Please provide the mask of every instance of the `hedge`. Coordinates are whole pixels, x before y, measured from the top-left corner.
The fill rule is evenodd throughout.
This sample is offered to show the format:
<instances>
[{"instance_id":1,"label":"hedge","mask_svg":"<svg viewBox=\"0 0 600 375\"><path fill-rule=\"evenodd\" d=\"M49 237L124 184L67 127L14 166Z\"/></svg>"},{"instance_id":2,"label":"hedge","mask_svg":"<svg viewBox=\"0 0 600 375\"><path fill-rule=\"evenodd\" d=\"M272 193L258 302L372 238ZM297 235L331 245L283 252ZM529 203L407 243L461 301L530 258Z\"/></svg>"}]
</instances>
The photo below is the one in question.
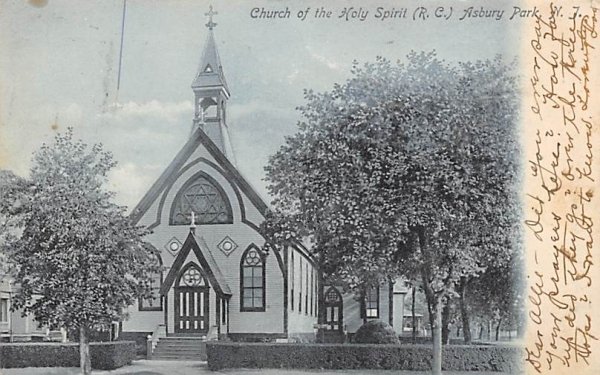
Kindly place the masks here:
<instances>
[{"instance_id":1,"label":"hedge","mask_svg":"<svg viewBox=\"0 0 600 375\"><path fill-rule=\"evenodd\" d=\"M431 370L432 349L430 345L389 345L367 344L320 344L236 343L208 342L207 346L208 368L213 371L228 368L291 368L314 369L386 369L424 371ZM445 346L443 352L443 371L495 371L509 373L519 373L523 352L521 348L504 346L455 346Z\"/></svg>"},{"instance_id":2,"label":"hedge","mask_svg":"<svg viewBox=\"0 0 600 375\"><path fill-rule=\"evenodd\" d=\"M48 367L79 367L79 344L75 343L13 343L11 344L0 344L0 368ZM90 343L90 350L92 369L106 370L110 370L122 367L132 362L136 355L135 350L135 342L129 341L120 341L116 342Z\"/></svg>"}]
</instances>

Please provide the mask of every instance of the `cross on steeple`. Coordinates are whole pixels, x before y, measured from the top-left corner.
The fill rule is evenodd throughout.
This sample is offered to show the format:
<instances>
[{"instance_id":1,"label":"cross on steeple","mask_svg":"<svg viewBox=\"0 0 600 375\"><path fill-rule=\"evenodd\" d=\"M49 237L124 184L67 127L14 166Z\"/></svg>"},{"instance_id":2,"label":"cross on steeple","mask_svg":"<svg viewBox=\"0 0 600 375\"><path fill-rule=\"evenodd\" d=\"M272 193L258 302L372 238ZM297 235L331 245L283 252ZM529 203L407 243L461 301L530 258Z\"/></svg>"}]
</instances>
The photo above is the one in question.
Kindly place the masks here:
<instances>
[{"instance_id":1,"label":"cross on steeple","mask_svg":"<svg viewBox=\"0 0 600 375\"><path fill-rule=\"evenodd\" d=\"M209 30L213 30L213 28L218 24L213 22L213 16L218 14L218 12L213 11L213 8L211 4L209 7L209 11L204 14L209 17L209 21L206 25L206 26Z\"/></svg>"}]
</instances>

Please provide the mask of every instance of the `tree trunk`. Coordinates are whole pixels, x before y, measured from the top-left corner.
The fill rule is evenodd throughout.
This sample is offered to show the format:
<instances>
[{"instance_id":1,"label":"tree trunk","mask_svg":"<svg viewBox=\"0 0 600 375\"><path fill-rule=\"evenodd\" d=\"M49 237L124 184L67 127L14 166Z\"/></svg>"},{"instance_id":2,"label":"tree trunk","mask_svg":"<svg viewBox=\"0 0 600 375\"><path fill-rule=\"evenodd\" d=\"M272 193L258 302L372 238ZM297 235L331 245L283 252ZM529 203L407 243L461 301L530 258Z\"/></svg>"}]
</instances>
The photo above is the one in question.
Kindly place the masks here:
<instances>
[{"instance_id":1,"label":"tree trunk","mask_svg":"<svg viewBox=\"0 0 600 375\"><path fill-rule=\"evenodd\" d=\"M90 354L88 333L86 327L80 327L79 333L80 351L80 367L82 374L87 375L91 375L91 359Z\"/></svg>"},{"instance_id":2,"label":"tree trunk","mask_svg":"<svg viewBox=\"0 0 600 375\"><path fill-rule=\"evenodd\" d=\"M497 327L496 325L495 336L495 341L499 341L499 334L502 320L500 319L498 322Z\"/></svg>"},{"instance_id":3,"label":"tree trunk","mask_svg":"<svg viewBox=\"0 0 600 375\"><path fill-rule=\"evenodd\" d=\"M481 341L483 337L484 326L483 323L480 323L480 328L478 338L479 341Z\"/></svg>"},{"instance_id":4,"label":"tree trunk","mask_svg":"<svg viewBox=\"0 0 600 375\"><path fill-rule=\"evenodd\" d=\"M412 302L411 306L412 318L412 336L413 344L416 344L417 330L417 320L415 314L415 305L416 291L416 287L413 286L412 293Z\"/></svg>"},{"instance_id":5,"label":"tree trunk","mask_svg":"<svg viewBox=\"0 0 600 375\"><path fill-rule=\"evenodd\" d=\"M442 344L444 345L448 345L449 341L450 331L449 327L450 313L451 313L450 308L450 300L446 298L441 314L442 314L441 325L442 323L441 330L441 336Z\"/></svg>"},{"instance_id":6,"label":"tree trunk","mask_svg":"<svg viewBox=\"0 0 600 375\"><path fill-rule=\"evenodd\" d=\"M433 303L431 300L432 297L427 294L429 293L425 293L426 297L427 306L428 310L428 315L430 328L432 328L434 323L433 312L432 307Z\"/></svg>"},{"instance_id":7,"label":"tree trunk","mask_svg":"<svg viewBox=\"0 0 600 375\"><path fill-rule=\"evenodd\" d=\"M461 277L459 288L459 302L460 306L464 337L464 344L470 344L472 340L470 326L470 319L465 297L468 281L466 277Z\"/></svg>"},{"instance_id":8,"label":"tree trunk","mask_svg":"<svg viewBox=\"0 0 600 375\"><path fill-rule=\"evenodd\" d=\"M441 325L442 321L442 314L441 301L438 301L433 307L434 318L433 319L434 323L432 331L433 348L432 369L432 375L442 375L442 329Z\"/></svg>"},{"instance_id":9,"label":"tree trunk","mask_svg":"<svg viewBox=\"0 0 600 375\"><path fill-rule=\"evenodd\" d=\"M433 345L432 368L432 375L442 375L442 339L441 335L442 315L442 295L436 295L436 291L432 288L430 276L433 270L433 257L430 251L424 228L419 226L417 230L419 246L423 255L423 263L421 267L421 275L423 284L423 288L428 302L428 308L430 312L430 321L432 324L432 339Z\"/></svg>"}]
</instances>

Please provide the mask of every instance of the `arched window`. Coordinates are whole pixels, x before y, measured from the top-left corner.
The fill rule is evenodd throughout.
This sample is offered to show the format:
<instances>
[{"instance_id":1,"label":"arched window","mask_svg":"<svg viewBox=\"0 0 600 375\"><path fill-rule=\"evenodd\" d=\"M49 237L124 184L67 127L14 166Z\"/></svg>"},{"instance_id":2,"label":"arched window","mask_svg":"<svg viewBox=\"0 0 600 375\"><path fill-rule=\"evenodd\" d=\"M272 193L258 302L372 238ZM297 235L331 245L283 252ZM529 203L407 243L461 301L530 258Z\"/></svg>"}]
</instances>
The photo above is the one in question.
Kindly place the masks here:
<instances>
[{"instance_id":1,"label":"arched window","mask_svg":"<svg viewBox=\"0 0 600 375\"><path fill-rule=\"evenodd\" d=\"M343 300L341 294L333 285L326 290L324 294L325 324L329 325L325 328L329 330L339 331L343 331Z\"/></svg>"},{"instance_id":2,"label":"arched window","mask_svg":"<svg viewBox=\"0 0 600 375\"><path fill-rule=\"evenodd\" d=\"M139 311L162 311L162 297L160 294L160 289L163 281L163 277L162 272L157 272L152 274L152 277L150 281L150 287L152 292L152 296L148 298L141 297L139 300ZM152 256L156 259L161 267L161 269L163 264L161 258L157 250L152 251Z\"/></svg>"},{"instance_id":3,"label":"arched window","mask_svg":"<svg viewBox=\"0 0 600 375\"><path fill-rule=\"evenodd\" d=\"M240 277L241 311L265 311L265 258L261 251L256 246L252 245L243 253L241 260Z\"/></svg>"},{"instance_id":4,"label":"arched window","mask_svg":"<svg viewBox=\"0 0 600 375\"><path fill-rule=\"evenodd\" d=\"M231 206L224 191L216 181L205 173L200 172L186 182L176 196L172 205L170 217L170 225L191 225L191 212L194 211L196 224L226 224L233 223L232 211Z\"/></svg>"}]
</instances>

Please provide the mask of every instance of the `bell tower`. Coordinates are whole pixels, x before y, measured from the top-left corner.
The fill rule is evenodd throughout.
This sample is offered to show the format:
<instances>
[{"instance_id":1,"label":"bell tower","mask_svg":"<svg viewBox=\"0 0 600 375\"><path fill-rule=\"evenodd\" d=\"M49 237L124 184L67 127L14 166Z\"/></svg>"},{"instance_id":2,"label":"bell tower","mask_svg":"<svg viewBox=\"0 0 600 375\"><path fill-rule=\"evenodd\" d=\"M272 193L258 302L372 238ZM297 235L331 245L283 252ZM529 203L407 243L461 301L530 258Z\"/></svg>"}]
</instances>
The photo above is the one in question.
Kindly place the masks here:
<instances>
[{"instance_id":1,"label":"bell tower","mask_svg":"<svg viewBox=\"0 0 600 375\"><path fill-rule=\"evenodd\" d=\"M217 24L213 20L213 16L217 14L210 5L209 12L205 14L208 18L208 22L206 26L208 29L208 34L196 76L192 83L191 87L194 93L194 104L195 112L193 122L193 132L197 128L201 128L204 132L215 144L231 162L235 164L233 152L230 142L226 118L226 106L230 93L225 78L214 38L214 29Z\"/></svg>"}]
</instances>

